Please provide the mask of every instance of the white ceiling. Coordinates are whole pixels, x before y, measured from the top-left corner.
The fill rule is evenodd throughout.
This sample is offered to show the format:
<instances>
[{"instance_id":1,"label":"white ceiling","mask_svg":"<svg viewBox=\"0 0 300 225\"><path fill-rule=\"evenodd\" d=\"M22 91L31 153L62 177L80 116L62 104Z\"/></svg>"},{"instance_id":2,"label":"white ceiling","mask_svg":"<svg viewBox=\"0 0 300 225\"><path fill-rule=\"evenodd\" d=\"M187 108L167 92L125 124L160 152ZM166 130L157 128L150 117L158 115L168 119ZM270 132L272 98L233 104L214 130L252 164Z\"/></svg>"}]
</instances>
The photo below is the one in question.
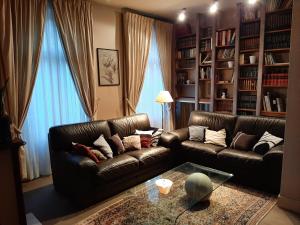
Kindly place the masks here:
<instances>
[{"instance_id":1,"label":"white ceiling","mask_svg":"<svg viewBox=\"0 0 300 225\"><path fill-rule=\"evenodd\" d=\"M188 14L202 13L207 12L209 6L214 0L93 0L99 3L105 5L111 6L119 8L129 8L140 11L171 19L175 19L179 10L186 7ZM245 0L219 0L220 4L220 9L233 8L238 2L247 1Z\"/></svg>"}]
</instances>

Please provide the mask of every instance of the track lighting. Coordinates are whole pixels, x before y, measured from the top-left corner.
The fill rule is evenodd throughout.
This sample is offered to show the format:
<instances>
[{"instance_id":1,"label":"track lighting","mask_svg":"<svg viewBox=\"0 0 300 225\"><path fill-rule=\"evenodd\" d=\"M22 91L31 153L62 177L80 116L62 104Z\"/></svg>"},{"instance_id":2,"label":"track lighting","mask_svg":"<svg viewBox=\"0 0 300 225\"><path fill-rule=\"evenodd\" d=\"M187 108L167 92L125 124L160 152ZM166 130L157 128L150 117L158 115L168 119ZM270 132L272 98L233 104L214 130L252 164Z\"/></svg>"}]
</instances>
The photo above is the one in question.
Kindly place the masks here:
<instances>
[{"instance_id":1,"label":"track lighting","mask_svg":"<svg viewBox=\"0 0 300 225\"><path fill-rule=\"evenodd\" d=\"M180 22L184 22L186 19L186 8L183 8L178 15L177 20Z\"/></svg>"},{"instance_id":2,"label":"track lighting","mask_svg":"<svg viewBox=\"0 0 300 225\"><path fill-rule=\"evenodd\" d=\"M218 1L214 1L212 5L211 5L209 9L209 13L214 14L218 11L218 6L219 8Z\"/></svg>"}]
</instances>

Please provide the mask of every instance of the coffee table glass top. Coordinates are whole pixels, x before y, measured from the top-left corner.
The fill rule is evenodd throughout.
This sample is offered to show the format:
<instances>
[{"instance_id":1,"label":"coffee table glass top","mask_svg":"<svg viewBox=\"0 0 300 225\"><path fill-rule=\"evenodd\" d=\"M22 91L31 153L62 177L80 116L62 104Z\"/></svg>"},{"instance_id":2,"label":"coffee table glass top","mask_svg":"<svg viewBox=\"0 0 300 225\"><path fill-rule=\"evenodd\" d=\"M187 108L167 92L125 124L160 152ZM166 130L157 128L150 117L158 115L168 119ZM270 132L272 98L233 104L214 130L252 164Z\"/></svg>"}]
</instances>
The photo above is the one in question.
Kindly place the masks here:
<instances>
[{"instance_id":1,"label":"coffee table glass top","mask_svg":"<svg viewBox=\"0 0 300 225\"><path fill-rule=\"evenodd\" d=\"M188 176L193 173L204 173L211 179L213 187L213 191L215 190L228 180L233 177L233 175L222 171L187 162L164 173L145 182L130 189L126 192L128 198L137 202L138 207L129 217L138 224L152 225L153 224L162 224L166 225L171 224L176 224L177 219L187 210L191 210L194 206L205 203L198 200L194 200L188 197L185 190L185 182ZM169 194L161 194L155 182L160 179L168 179L173 182ZM211 191L200 195L204 195L202 201L207 195L211 194Z\"/></svg>"}]
</instances>

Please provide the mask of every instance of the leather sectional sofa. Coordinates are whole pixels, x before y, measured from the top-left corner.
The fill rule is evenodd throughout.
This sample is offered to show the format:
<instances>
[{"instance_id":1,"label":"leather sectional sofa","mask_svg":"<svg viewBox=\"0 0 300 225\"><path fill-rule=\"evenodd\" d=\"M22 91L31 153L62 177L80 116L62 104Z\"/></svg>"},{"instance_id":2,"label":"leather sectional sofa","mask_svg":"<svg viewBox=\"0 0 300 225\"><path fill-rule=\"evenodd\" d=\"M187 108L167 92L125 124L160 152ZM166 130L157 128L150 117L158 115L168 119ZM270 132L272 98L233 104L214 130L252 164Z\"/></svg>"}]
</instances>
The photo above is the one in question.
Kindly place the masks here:
<instances>
[{"instance_id":1,"label":"leather sectional sofa","mask_svg":"<svg viewBox=\"0 0 300 225\"><path fill-rule=\"evenodd\" d=\"M189 140L189 133L188 128L183 128L171 132L178 137L181 143L180 147L176 147L177 153L182 158L182 162L189 161L235 174L233 180L246 185L251 186L278 194L280 186L283 151L283 144L276 146L263 155L256 153L250 149L248 151L244 151L222 147L210 144L206 144ZM285 124L285 119L280 119L263 117L243 116L235 116L222 114L193 111L190 116L188 125L196 125L205 126L213 130L226 129L226 143L229 147L232 140L239 131L249 134L256 135L259 139L266 130L276 136L284 138Z\"/></svg>"},{"instance_id":2,"label":"leather sectional sofa","mask_svg":"<svg viewBox=\"0 0 300 225\"><path fill-rule=\"evenodd\" d=\"M162 134L157 147L127 152L104 161L97 165L94 161L86 157L70 153L72 142L75 142L90 146L102 133L106 139L117 132L121 138L134 134L136 129L141 130L151 130L149 119L145 113L132 116L105 121L98 121L54 127L49 130L49 144L54 186L57 191L71 197L82 204L90 204L113 195L119 192L153 177L181 163L188 161L229 172L234 174L234 180L240 183L253 186L272 192L279 193L283 151L282 145L276 146L264 155L260 155L252 151L243 151L188 140L189 134L188 127ZM202 125L214 130L226 129L226 142L229 147L232 139L239 130L249 134L255 134L259 137L266 131L283 138L284 134L285 120L261 117L235 116L195 111L190 114L189 125Z\"/></svg>"},{"instance_id":3,"label":"leather sectional sofa","mask_svg":"<svg viewBox=\"0 0 300 225\"><path fill-rule=\"evenodd\" d=\"M54 186L57 191L70 197L82 205L87 205L105 198L151 178L175 166L174 151L171 150L172 144L176 143L174 135L166 133L162 135L159 141L158 146L140 150L127 152L106 160L97 165L94 161L87 157L70 153L72 146L72 141L92 147L93 143L102 133L106 139L117 132L121 138L127 136L134 134L136 129L141 130L151 130L149 119L146 113L107 121L99 121L53 127L49 131L49 145Z\"/></svg>"}]
</instances>

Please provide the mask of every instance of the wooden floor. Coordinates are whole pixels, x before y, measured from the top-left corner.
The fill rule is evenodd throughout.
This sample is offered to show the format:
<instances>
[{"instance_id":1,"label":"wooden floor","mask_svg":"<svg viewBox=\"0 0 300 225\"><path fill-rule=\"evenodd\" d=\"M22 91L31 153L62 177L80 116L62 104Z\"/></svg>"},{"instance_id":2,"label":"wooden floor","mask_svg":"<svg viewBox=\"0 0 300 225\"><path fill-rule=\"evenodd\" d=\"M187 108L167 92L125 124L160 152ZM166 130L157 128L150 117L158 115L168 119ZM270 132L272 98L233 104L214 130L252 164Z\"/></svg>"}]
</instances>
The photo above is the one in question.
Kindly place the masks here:
<instances>
[{"instance_id":1,"label":"wooden floor","mask_svg":"<svg viewBox=\"0 0 300 225\"><path fill-rule=\"evenodd\" d=\"M89 216L103 208L111 204L119 199L121 195L118 195L111 198L90 207L82 210L78 210L70 211L70 213L52 218L42 221L42 225L69 225L74 224ZM276 205L262 220L258 225L300 225L300 216L288 211L284 210L280 208ZM45 177L37 179L33 181L29 182L23 184L23 191L25 195L30 192L38 189L42 189L46 187L52 186L52 178L51 176ZM26 203L26 197L25 199L25 205L29 205L29 203ZM55 190L49 190L50 193L54 191ZM62 204L65 204L64 200L62 200ZM31 225L29 220L27 225ZM44 199L40 199L41 203ZM35 222L31 224L36 224ZM29 216L32 218L32 215Z\"/></svg>"}]
</instances>

